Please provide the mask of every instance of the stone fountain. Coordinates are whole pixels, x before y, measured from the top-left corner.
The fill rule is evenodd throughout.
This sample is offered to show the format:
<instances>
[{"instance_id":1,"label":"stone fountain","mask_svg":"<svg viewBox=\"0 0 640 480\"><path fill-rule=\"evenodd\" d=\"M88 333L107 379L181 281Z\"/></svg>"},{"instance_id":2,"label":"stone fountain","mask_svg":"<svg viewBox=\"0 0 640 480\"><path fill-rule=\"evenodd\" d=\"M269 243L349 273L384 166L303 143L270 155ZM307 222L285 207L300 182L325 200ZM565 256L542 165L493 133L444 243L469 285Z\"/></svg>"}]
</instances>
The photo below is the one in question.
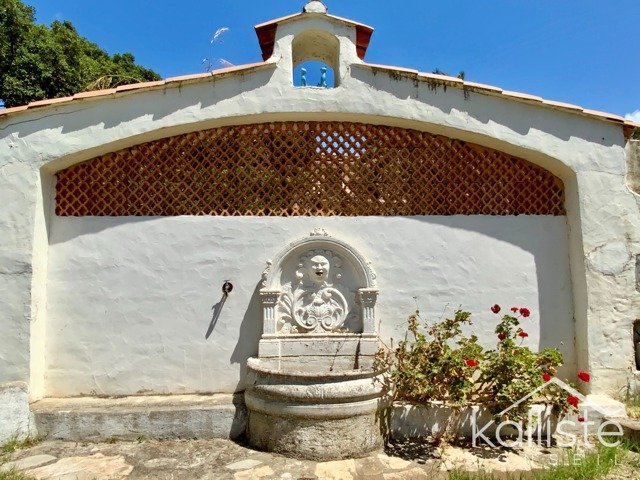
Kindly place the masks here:
<instances>
[{"instance_id":1,"label":"stone fountain","mask_svg":"<svg viewBox=\"0 0 640 480\"><path fill-rule=\"evenodd\" d=\"M266 267L260 292L263 318L263 334L260 341L258 357L247 360L250 384L245 393L245 399L249 414L247 430L249 444L257 448L307 459L333 459L361 456L382 446L382 412L386 404L386 394L381 373L374 368L374 358L379 347L375 308L377 298L376 277L369 263L353 247L317 229L308 237L290 244Z\"/></svg>"}]
</instances>

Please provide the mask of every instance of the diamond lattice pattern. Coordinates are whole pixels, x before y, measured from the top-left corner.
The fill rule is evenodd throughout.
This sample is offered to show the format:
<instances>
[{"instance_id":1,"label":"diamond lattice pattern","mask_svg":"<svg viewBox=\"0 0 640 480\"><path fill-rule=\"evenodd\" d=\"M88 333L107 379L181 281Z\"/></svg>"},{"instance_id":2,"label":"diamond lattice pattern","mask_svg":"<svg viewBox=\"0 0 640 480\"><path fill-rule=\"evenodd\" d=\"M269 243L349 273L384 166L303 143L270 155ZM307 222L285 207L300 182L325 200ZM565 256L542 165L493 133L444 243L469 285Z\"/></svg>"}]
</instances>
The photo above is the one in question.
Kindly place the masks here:
<instances>
[{"instance_id":1,"label":"diamond lattice pattern","mask_svg":"<svg viewBox=\"0 0 640 480\"><path fill-rule=\"evenodd\" d=\"M535 214L540 215L564 215L564 190L562 181L544 169L508 154L453 139L408 129L354 123L286 122L225 127L185 134L147 143L105 155L57 172L56 213L61 216L164 216L187 215L254 216L316 216L499 215Z\"/></svg>"}]
</instances>

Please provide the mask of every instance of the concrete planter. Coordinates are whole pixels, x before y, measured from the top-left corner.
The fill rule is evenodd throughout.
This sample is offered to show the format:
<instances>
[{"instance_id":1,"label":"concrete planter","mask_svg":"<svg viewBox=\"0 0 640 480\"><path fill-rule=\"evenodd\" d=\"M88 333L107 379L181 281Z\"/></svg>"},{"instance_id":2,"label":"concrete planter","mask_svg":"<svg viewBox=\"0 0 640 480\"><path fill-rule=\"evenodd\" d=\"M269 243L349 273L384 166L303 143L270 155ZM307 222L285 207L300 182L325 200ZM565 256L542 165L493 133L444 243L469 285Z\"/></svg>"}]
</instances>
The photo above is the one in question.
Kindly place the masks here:
<instances>
[{"instance_id":1,"label":"concrete planter","mask_svg":"<svg viewBox=\"0 0 640 480\"><path fill-rule=\"evenodd\" d=\"M259 449L307 459L322 460L359 457L383 446L383 410L387 405L381 375L371 367L372 361L366 362L358 369L353 369L353 358L348 366L348 358L317 357L313 358L249 359L248 366L254 384L244 393L248 414L247 436L250 445Z\"/></svg>"},{"instance_id":2,"label":"concrete planter","mask_svg":"<svg viewBox=\"0 0 640 480\"><path fill-rule=\"evenodd\" d=\"M476 426L476 432L481 430L484 435L492 437L496 435L497 426L492 414L483 406L473 406L465 407L460 410L435 402L428 405L415 405L396 401L391 407L389 413L389 435L392 440L424 439L441 435L447 430L461 437L471 438L474 432L473 423L475 418ZM541 418L540 426L534 434L546 435L553 432L557 424L557 419L552 413L550 406L542 405L532 405L530 412L531 418ZM500 435L504 437L518 434L517 429L506 426L500 429ZM489 425L485 430L485 425Z\"/></svg>"}]
</instances>

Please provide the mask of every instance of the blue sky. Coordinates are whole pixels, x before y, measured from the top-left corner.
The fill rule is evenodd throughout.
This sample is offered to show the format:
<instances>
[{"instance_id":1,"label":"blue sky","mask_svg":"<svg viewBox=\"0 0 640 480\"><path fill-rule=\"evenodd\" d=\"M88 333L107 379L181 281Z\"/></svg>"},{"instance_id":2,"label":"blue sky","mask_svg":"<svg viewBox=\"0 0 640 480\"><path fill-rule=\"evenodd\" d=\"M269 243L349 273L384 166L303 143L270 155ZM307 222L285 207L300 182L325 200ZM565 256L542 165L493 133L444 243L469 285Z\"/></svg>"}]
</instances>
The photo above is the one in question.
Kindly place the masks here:
<instances>
[{"instance_id":1,"label":"blue sky","mask_svg":"<svg viewBox=\"0 0 640 480\"><path fill-rule=\"evenodd\" d=\"M469 80L623 115L640 111L640 0L448 0L436 2L426 0L388 1L364 0L332 1L327 3L330 13L371 25L376 29L365 61L413 68L429 72L436 68L454 75L463 70ZM112 53L130 51L139 62L166 77L203 71L202 59L212 58L216 67L220 66L220 58L237 65L261 60L253 25L267 20L300 11L305 0L258 1L254 0L216 0L205 2L193 0L113 0L106 2L79 0L25 0L37 9L37 21L48 24L55 19L71 20L81 34ZM213 33L223 26L230 29L211 45Z\"/></svg>"}]
</instances>

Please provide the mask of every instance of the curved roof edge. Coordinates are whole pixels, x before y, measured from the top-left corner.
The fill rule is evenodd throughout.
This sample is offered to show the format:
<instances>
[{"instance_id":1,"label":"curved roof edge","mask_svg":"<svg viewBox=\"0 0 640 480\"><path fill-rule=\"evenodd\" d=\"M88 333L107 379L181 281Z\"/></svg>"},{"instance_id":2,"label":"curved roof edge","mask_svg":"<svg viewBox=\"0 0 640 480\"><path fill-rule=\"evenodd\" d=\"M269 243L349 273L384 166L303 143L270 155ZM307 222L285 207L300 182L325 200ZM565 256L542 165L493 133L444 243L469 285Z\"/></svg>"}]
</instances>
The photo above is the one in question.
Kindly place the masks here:
<instances>
[{"instance_id":1,"label":"curved roof edge","mask_svg":"<svg viewBox=\"0 0 640 480\"><path fill-rule=\"evenodd\" d=\"M623 129L625 137L630 138L635 128L640 128L640 124L630 121L619 115L588 109L567 103L549 100L529 94L505 90L501 88L474 82L464 81L459 78L422 72L416 70L384 65L363 63L364 64L353 64L352 67L369 69L373 71L384 72L394 75L399 75L437 85L451 86L464 90L482 94L503 97L510 100L543 106L565 112L577 114L620 125ZM94 98L113 97L125 92L137 92L160 89L169 86L175 86L185 83L199 83L215 78L245 74L254 71L269 68L275 69L277 64L270 62L258 62L215 70L208 73L187 75L169 78L164 80L125 85L110 89L82 92L72 96L36 101L23 106L14 107L0 110L0 121L26 111L73 103Z\"/></svg>"},{"instance_id":2,"label":"curved roof edge","mask_svg":"<svg viewBox=\"0 0 640 480\"><path fill-rule=\"evenodd\" d=\"M192 83L197 83L214 78L238 75L248 73L265 68L276 68L275 63L259 62L217 69L206 73L184 75L157 81L144 82L119 86L114 88L99 90L82 92L66 97L62 97L31 102L26 105L8 108L4 109L0 109L0 121L15 114L29 110L38 109L54 105L67 104L90 98L113 96L125 92L133 92L155 90L168 86L176 86L185 82Z\"/></svg>"},{"instance_id":3,"label":"curved roof edge","mask_svg":"<svg viewBox=\"0 0 640 480\"><path fill-rule=\"evenodd\" d=\"M352 65L352 67L369 69L373 71L384 72L394 75L399 75L433 84L450 86L469 91L489 95L505 97L510 100L539 105L570 113L575 113L621 125L625 131L625 137L629 138L635 128L640 128L640 124L630 121L619 115L585 108L573 104L545 99L541 97L525 93L505 90L499 87L463 80L459 78L437 74L427 73L412 69L376 64L365 63Z\"/></svg>"}]
</instances>

